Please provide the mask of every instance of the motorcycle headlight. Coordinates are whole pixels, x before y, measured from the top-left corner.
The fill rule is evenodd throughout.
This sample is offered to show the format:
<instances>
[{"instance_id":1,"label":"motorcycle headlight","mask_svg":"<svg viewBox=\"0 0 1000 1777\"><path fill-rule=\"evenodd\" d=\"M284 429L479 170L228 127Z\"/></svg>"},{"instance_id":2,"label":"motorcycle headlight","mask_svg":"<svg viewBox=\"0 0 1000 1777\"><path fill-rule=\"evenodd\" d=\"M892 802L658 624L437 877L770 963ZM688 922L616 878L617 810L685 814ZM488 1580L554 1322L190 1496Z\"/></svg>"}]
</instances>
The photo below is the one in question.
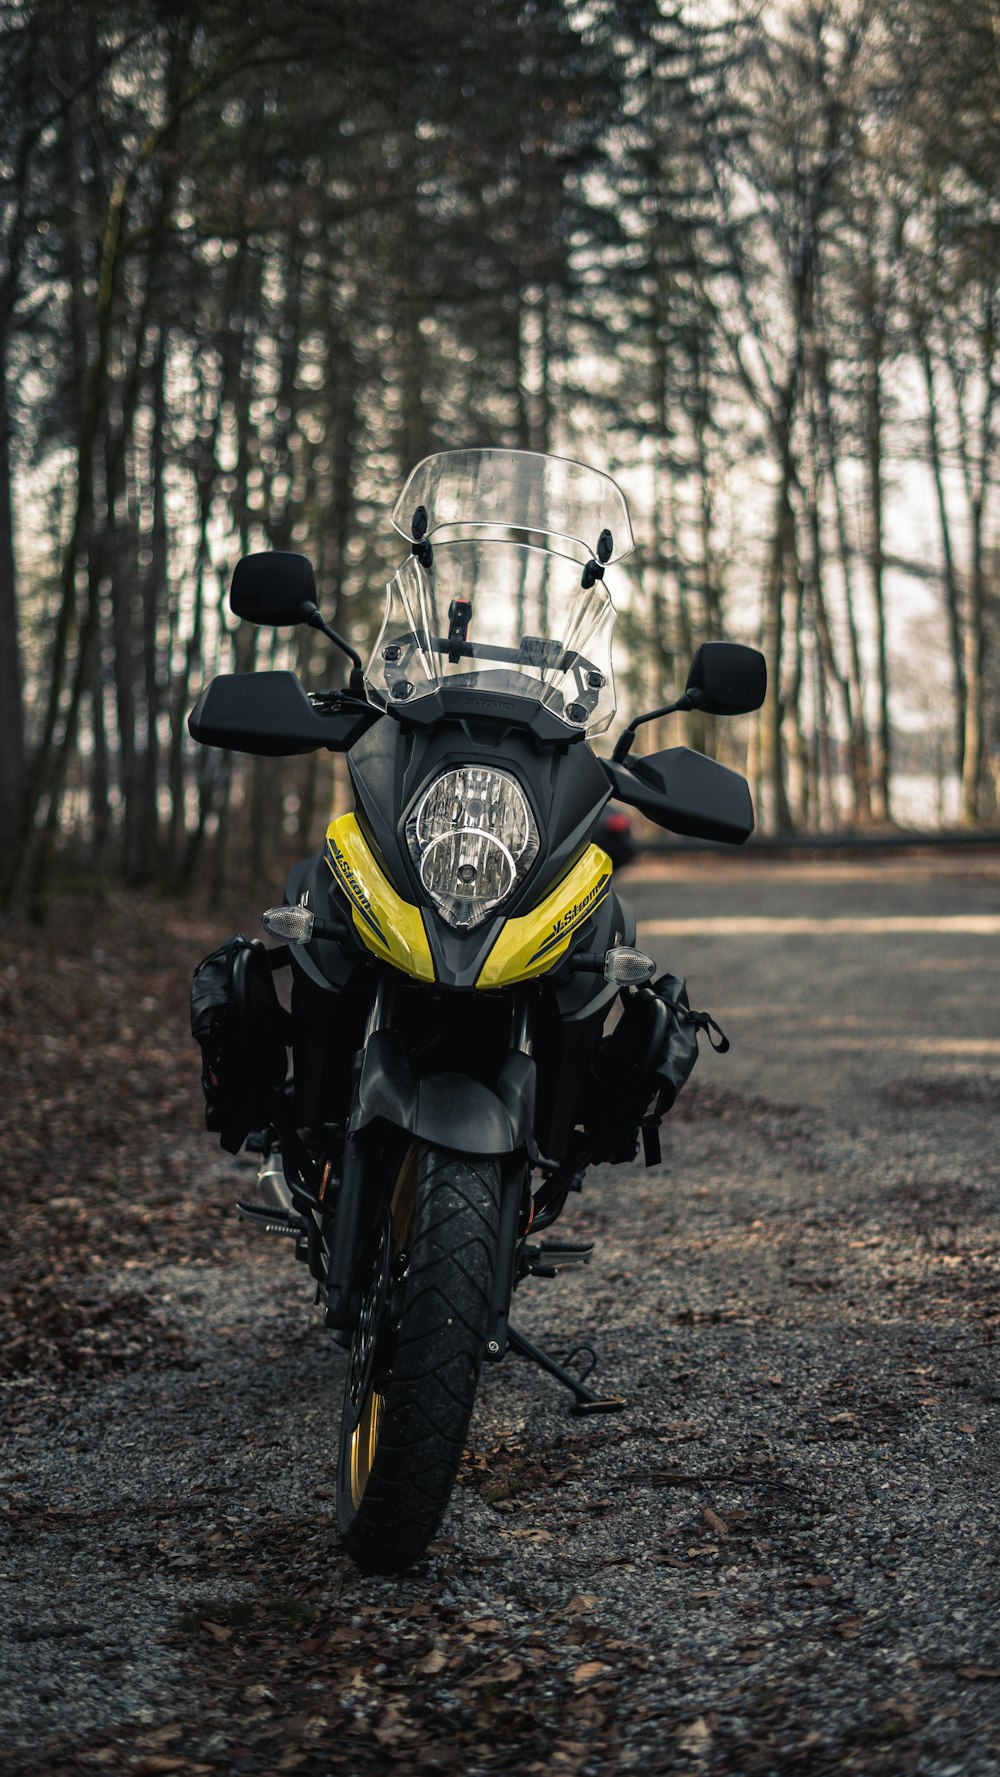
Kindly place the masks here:
<instances>
[{"instance_id":1,"label":"motorcycle headlight","mask_svg":"<svg viewBox=\"0 0 1000 1777\"><path fill-rule=\"evenodd\" d=\"M507 773L478 766L465 766L447 771L430 784L406 822L407 845L430 900L451 926L467 931L482 921L516 888L539 852L539 832L526 798L518 782Z\"/></svg>"}]
</instances>

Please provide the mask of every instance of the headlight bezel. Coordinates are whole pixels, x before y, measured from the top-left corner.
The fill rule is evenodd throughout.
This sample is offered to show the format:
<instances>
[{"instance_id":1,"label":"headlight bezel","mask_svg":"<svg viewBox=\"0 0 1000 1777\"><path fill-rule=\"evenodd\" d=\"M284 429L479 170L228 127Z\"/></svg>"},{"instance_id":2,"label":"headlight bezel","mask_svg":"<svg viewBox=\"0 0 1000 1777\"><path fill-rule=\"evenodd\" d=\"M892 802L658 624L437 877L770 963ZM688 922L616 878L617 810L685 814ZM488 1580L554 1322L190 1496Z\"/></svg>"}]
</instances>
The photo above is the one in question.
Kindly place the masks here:
<instances>
[{"instance_id":1,"label":"headlight bezel","mask_svg":"<svg viewBox=\"0 0 1000 1777\"><path fill-rule=\"evenodd\" d=\"M444 763L417 793L401 826L405 851L422 898L451 930L463 935L476 931L508 903L522 885L541 854L541 829L533 803L524 782L509 768L467 759ZM447 820L446 805L451 800L466 818ZM474 872L459 881L458 870ZM472 892L478 877L480 893Z\"/></svg>"}]
</instances>

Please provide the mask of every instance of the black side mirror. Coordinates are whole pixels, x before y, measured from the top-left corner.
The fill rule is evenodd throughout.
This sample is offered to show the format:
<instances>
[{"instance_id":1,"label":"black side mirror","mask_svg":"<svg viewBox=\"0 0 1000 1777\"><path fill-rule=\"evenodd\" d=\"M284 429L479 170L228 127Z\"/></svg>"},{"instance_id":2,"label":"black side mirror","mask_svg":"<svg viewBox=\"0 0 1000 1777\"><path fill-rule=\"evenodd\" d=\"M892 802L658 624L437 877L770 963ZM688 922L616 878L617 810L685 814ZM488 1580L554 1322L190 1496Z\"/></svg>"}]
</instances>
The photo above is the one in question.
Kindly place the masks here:
<instances>
[{"instance_id":1,"label":"black side mirror","mask_svg":"<svg viewBox=\"0 0 1000 1777\"><path fill-rule=\"evenodd\" d=\"M764 702L767 688L766 658L757 650L744 645L719 641L701 644L694 655L688 675L685 695L691 695L692 708L717 716L741 715L759 709Z\"/></svg>"},{"instance_id":2,"label":"black side mirror","mask_svg":"<svg viewBox=\"0 0 1000 1777\"><path fill-rule=\"evenodd\" d=\"M309 557L291 552L275 551L254 554L241 558L234 571L230 594L230 609L240 618L260 625L279 626L309 622L317 612L315 575Z\"/></svg>"},{"instance_id":3,"label":"black side mirror","mask_svg":"<svg viewBox=\"0 0 1000 1777\"><path fill-rule=\"evenodd\" d=\"M239 561L234 572L230 592L230 609L240 618L260 625L279 626L307 623L325 635L351 659L354 668L349 683L351 691L364 695L362 660L353 646L327 624L317 607L315 574L309 557L293 552L274 551L249 555Z\"/></svg>"}]
</instances>

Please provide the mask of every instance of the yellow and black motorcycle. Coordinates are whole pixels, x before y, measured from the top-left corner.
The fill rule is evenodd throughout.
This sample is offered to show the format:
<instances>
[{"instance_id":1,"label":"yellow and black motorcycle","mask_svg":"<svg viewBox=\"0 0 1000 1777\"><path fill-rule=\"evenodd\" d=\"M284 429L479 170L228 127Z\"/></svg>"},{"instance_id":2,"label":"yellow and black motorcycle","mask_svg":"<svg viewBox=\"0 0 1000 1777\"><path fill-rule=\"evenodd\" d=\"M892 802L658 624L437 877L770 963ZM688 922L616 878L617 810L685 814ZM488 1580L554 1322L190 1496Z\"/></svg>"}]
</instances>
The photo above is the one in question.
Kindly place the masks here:
<instances>
[{"instance_id":1,"label":"yellow and black motorcycle","mask_svg":"<svg viewBox=\"0 0 1000 1777\"><path fill-rule=\"evenodd\" d=\"M613 890L611 860L592 837L611 795L674 832L742 844L754 827L749 788L740 776L684 746L630 760L637 718L603 759L588 745L615 717L610 641L615 618L604 571L634 547L625 500L613 480L574 461L491 448L435 454L412 471L391 518L410 550L388 587L384 620L367 667L318 612L313 571L305 556L271 552L242 559L231 583L232 611L255 624L313 624L353 661L345 691L310 695L291 672L218 676L190 715L190 733L205 744L279 757L324 748L346 752L356 807L331 821L323 850L293 869L282 904L262 916L277 947L236 936L197 968L191 1020L203 1052L208 1125L234 1153L245 1143L261 1155L257 1202L239 1206L244 1218L291 1239L314 1279L330 1330L349 1352L339 1447L337 1514L343 1544L365 1570L398 1571L420 1555L440 1525L462 1453L481 1365L518 1351L571 1388L576 1412L615 1407L508 1324L512 1292L523 1280L587 1261L591 1249L541 1240L592 1161L659 1160L657 1127L695 1061L698 1031L718 1031L707 1015L691 1012L681 978L663 976L635 946L635 918ZM736 715L759 707L765 692L764 660L755 650L716 641L697 650L684 693L668 708ZM291 969L290 1012L278 1001L274 973Z\"/></svg>"}]
</instances>

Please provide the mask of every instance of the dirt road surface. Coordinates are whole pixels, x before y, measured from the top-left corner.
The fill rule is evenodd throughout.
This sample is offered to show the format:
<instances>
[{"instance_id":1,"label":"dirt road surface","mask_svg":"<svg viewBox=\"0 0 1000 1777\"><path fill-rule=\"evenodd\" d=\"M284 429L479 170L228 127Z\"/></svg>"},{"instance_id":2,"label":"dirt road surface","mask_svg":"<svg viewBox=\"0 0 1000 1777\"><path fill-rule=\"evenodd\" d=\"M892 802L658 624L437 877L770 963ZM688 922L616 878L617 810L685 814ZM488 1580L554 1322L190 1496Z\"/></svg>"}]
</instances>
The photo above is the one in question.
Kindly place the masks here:
<instances>
[{"instance_id":1,"label":"dirt road surface","mask_svg":"<svg viewBox=\"0 0 1000 1777\"><path fill-rule=\"evenodd\" d=\"M394 1771L892 1773L974 1777L1000 1769L1000 1560L997 1539L1000 1281L1000 859L956 857L806 864L687 858L624 878L648 943L733 1039L729 1056L704 1055L665 1132L663 1169L602 1169L559 1227L598 1243L588 1271L525 1286L515 1306L523 1330L557 1351L592 1342L600 1387L628 1399L615 1417L573 1418L554 1383L517 1359L485 1374L460 1479L438 1543L406 1578L366 1580L338 1553L333 1517L335 1439L344 1366L287 1255L237 1225L229 1207L250 1176L197 1131L197 1069L185 1027L189 967L216 937L215 925L140 902L64 902L50 932L0 932L0 1057L4 1065L4 1431L0 1465L0 1771L233 1773ZM60 1264L51 1266L39 1204L49 1194L59 1205Z\"/></svg>"}]
</instances>

